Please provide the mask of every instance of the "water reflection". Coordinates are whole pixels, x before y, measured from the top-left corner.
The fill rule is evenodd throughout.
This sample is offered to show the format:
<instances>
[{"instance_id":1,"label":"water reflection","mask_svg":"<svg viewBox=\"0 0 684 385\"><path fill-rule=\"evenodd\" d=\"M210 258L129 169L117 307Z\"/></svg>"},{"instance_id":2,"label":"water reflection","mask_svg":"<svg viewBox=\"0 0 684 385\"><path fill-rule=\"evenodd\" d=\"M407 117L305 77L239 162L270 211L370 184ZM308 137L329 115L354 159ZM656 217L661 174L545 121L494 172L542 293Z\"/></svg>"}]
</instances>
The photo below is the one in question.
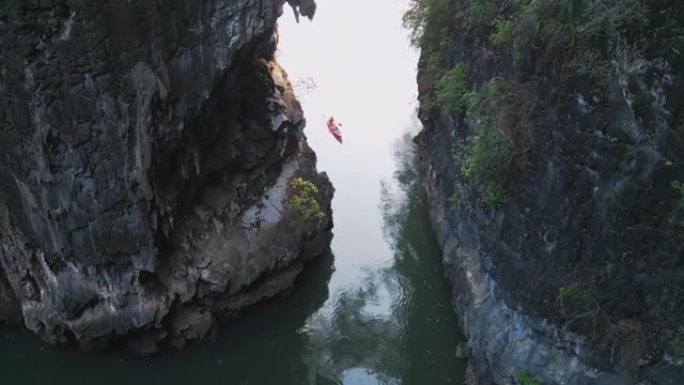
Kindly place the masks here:
<instances>
[{"instance_id":1,"label":"water reflection","mask_svg":"<svg viewBox=\"0 0 684 385\"><path fill-rule=\"evenodd\" d=\"M444 384L463 384L466 360L455 357L456 347L464 339L457 327L457 321L450 304L450 290L444 275L440 250L430 224L425 194L418 180L415 150L412 140L413 134L406 134L397 145L395 155L398 165L398 170L395 174L395 178L401 191L406 195L399 206L385 204L394 200L385 199L383 209L386 233L395 251L395 268L398 274L412 285L411 298L402 309L408 331L404 347L407 353L407 362L404 367L403 384L439 383Z\"/></svg>"},{"instance_id":2,"label":"water reflection","mask_svg":"<svg viewBox=\"0 0 684 385\"><path fill-rule=\"evenodd\" d=\"M393 262L382 268L366 268L358 285L333 294L324 307L309 318L302 332L308 336L308 348L304 360L309 368L309 384L329 383L350 385L371 384L424 384L428 383L463 384L465 361L455 357L456 346L464 339L458 331L455 317L450 306L449 289L443 275L441 254L430 226L424 194L417 180L412 133L407 133L393 146L397 170L391 179L382 181L380 208L384 222L383 228L386 240L394 255Z\"/></svg>"},{"instance_id":3,"label":"water reflection","mask_svg":"<svg viewBox=\"0 0 684 385\"><path fill-rule=\"evenodd\" d=\"M306 333L309 337L309 350L305 360L311 372L310 378L321 377L331 380L342 380L344 384L356 384L367 383L371 377L375 379L374 384L396 384L401 373L401 365L404 361L402 341L403 327L397 318L393 317L393 310L389 306L396 302L392 295L400 292L391 270L387 269L375 272L368 272L363 285L358 290L345 292L339 295L331 310L325 308L310 317L307 323Z\"/></svg>"}]
</instances>

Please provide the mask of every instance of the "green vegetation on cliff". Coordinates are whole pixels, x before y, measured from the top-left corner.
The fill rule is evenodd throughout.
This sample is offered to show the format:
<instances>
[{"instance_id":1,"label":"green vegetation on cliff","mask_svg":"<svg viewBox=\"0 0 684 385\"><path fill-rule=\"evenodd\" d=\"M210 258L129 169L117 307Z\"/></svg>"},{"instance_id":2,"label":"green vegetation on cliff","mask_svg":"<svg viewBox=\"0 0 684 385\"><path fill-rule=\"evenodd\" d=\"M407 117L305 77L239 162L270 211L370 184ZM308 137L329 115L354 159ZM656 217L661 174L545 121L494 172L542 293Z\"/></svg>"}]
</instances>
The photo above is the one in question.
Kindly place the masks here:
<instances>
[{"instance_id":1,"label":"green vegetation on cliff","mask_svg":"<svg viewBox=\"0 0 684 385\"><path fill-rule=\"evenodd\" d=\"M497 76L478 87L467 87L468 67L462 63L458 63L437 81L436 102L441 111L448 114L459 113L475 132L465 150L465 156L462 169L464 175L476 177L481 183L482 202L491 207L496 207L508 200L509 194L503 186L511 167L512 158L511 149L512 142L506 132L510 131L511 119L511 88L505 78Z\"/></svg>"},{"instance_id":2,"label":"green vegetation on cliff","mask_svg":"<svg viewBox=\"0 0 684 385\"><path fill-rule=\"evenodd\" d=\"M526 370L525 370L518 372L518 376L519 384L522 385L541 385L540 381L537 378L534 374Z\"/></svg>"},{"instance_id":3,"label":"green vegetation on cliff","mask_svg":"<svg viewBox=\"0 0 684 385\"><path fill-rule=\"evenodd\" d=\"M611 38L623 35L645 23L645 9L640 0L585 0L581 1L557 0L525 0L504 5L495 17L486 23L491 30L489 39L494 45L512 47L517 62L534 62L538 65L553 65L570 78L574 74L581 74L599 78L604 78L610 57L619 50L630 50L629 43L623 41L613 45Z\"/></svg>"},{"instance_id":4,"label":"green vegetation on cliff","mask_svg":"<svg viewBox=\"0 0 684 385\"><path fill-rule=\"evenodd\" d=\"M503 186L511 167L511 141L505 133L506 115L506 105L510 96L506 80L500 77L495 77L476 90L468 93L465 98L466 102L466 121L475 129L475 134L466 150L466 156L463 168L464 174L477 177L482 183L482 200L487 206L495 207L505 202L510 196Z\"/></svg>"},{"instance_id":5,"label":"green vegetation on cliff","mask_svg":"<svg viewBox=\"0 0 684 385\"><path fill-rule=\"evenodd\" d=\"M319 190L313 183L300 177L295 177L290 183L292 194L289 201L291 207L307 219L321 219L325 217L325 213L321 209L317 197Z\"/></svg>"},{"instance_id":6,"label":"green vegetation on cliff","mask_svg":"<svg viewBox=\"0 0 684 385\"><path fill-rule=\"evenodd\" d=\"M455 28L470 30L480 28L483 42L499 48L510 49L517 63L523 65L534 63L533 70L545 66L552 66L564 76L581 75L602 76L612 58L622 55L632 56L643 55L647 57L657 55L680 56L679 52L684 52L684 42L681 38L684 29L684 25L664 15L672 1L651 0L413 0L411 9L404 15L404 23L412 32L412 43L433 56L441 56L449 44L448 37Z\"/></svg>"},{"instance_id":7,"label":"green vegetation on cliff","mask_svg":"<svg viewBox=\"0 0 684 385\"><path fill-rule=\"evenodd\" d=\"M444 226L462 247L482 254L483 264L509 300L525 314L538 315L583 337L597 357L612 357L624 384L634 384L647 362L658 362L664 353L684 364L684 349L682 299L684 219L684 108L684 2L677 0L415 0L404 20L421 52L418 75L421 119L426 127L420 137L434 181L430 186L446 201ZM463 228L477 235L477 241L470 238ZM545 382L549 378L541 371L537 373ZM495 212L482 207L499 207Z\"/></svg>"},{"instance_id":8,"label":"green vegetation on cliff","mask_svg":"<svg viewBox=\"0 0 684 385\"><path fill-rule=\"evenodd\" d=\"M452 113L457 111L464 112L468 103L468 98L467 75L468 67L462 63L458 63L450 70L443 75L437 82L436 100L438 105L447 113Z\"/></svg>"},{"instance_id":9,"label":"green vegetation on cliff","mask_svg":"<svg viewBox=\"0 0 684 385\"><path fill-rule=\"evenodd\" d=\"M525 83L537 78L549 79L551 91L557 94L565 94L577 83L592 84L597 93L607 90L619 63L655 54L673 57L675 63L680 52L684 52L683 25L670 22L661 15L668 10L663 2L650 0L413 0L411 8L404 16L404 22L411 32L412 43L421 48L423 68L433 76L426 82L432 91L421 95L421 109L429 114L436 111L463 118L473 135L466 149L464 173L478 178L483 203L495 207L506 201L509 195L504 186L516 154L523 154L527 151L524 127L529 125L525 115L534 103L534 97L526 91ZM467 61L473 53L463 52L462 62L447 53L458 39L479 39L478 45L513 64L513 69L506 66L488 72ZM652 100L641 93L634 97L635 112L649 108Z\"/></svg>"}]
</instances>

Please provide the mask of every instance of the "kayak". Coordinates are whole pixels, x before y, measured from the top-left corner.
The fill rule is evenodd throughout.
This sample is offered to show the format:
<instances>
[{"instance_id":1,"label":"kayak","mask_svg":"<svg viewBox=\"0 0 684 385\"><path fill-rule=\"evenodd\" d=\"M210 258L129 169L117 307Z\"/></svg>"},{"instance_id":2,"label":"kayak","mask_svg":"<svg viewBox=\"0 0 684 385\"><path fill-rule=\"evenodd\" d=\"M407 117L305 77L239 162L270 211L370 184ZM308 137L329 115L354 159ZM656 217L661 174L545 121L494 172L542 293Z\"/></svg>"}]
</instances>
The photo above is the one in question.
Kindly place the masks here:
<instances>
[{"instance_id":1,"label":"kayak","mask_svg":"<svg viewBox=\"0 0 684 385\"><path fill-rule=\"evenodd\" d=\"M331 121L327 121L327 126L330 132L335 138L339 143L342 143L342 134L338 126L338 125Z\"/></svg>"}]
</instances>

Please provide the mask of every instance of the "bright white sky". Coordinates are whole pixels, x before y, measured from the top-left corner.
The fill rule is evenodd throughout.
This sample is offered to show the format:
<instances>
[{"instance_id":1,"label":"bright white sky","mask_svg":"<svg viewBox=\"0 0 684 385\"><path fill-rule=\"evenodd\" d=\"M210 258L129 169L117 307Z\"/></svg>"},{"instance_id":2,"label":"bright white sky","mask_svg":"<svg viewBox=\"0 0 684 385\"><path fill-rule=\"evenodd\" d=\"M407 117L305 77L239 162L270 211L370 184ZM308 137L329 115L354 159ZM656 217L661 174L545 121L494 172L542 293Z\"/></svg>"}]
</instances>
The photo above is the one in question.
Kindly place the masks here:
<instances>
[{"instance_id":1,"label":"bright white sky","mask_svg":"<svg viewBox=\"0 0 684 385\"><path fill-rule=\"evenodd\" d=\"M376 141L381 138L387 144L388 135L397 137L412 112L416 93L415 69L417 60L417 52L407 46L407 33L401 25L401 19L406 7L406 1L398 0L318 0L318 8L313 23L303 17L299 24L295 23L291 11L287 6L280 22L279 61L290 75L292 82L296 84L298 79L313 78L318 90L312 99L299 92L300 97L307 105L305 113L310 123L307 132L313 130L316 124L324 127L322 114L335 116L344 126L345 142Z\"/></svg>"},{"instance_id":2,"label":"bright white sky","mask_svg":"<svg viewBox=\"0 0 684 385\"><path fill-rule=\"evenodd\" d=\"M380 180L391 180L396 167L391 149L398 138L409 130L416 132L414 116L417 95L416 72L418 52L408 45L408 33L402 26L402 16L408 6L408 0L317 0L318 6L313 22L303 17L298 25L288 6L279 21L280 40L277 59L287 72L299 99L302 103L307 123L305 131L311 145L318 155L318 169L328 173L336 189L333 205L335 226L332 247L335 257L336 272L331 283L331 288L357 283L359 270L368 270L370 265L387 265L393 261L393 253L383 236L380 208ZM343 144L339 144L328 132L325 122L331 114L342 124ZM313 91L300 86L304 80L313 79L316 87Z\"/></svg>"}]
</instances>

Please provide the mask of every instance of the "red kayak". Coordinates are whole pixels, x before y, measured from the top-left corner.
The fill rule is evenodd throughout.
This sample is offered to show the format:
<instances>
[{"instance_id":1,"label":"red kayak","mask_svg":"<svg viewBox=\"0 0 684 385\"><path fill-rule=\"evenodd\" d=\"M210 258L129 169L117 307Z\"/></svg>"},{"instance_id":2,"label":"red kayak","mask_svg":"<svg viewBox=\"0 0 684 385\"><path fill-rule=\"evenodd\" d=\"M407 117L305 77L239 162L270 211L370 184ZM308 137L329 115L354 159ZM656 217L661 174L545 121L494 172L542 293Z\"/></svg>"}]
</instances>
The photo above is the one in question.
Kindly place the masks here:
<instances>
[{"instance_id":1,"label":"red kayak","mask_svg":"<svg viewBox=\"0 0 684 385\"><path fill-rule=\"evenodd\" d=\"M327 122L327 126L330 132L335 138L339 143L342 143L342 134L338 126L331 117Z\"/></svg>"}]
</instances>

